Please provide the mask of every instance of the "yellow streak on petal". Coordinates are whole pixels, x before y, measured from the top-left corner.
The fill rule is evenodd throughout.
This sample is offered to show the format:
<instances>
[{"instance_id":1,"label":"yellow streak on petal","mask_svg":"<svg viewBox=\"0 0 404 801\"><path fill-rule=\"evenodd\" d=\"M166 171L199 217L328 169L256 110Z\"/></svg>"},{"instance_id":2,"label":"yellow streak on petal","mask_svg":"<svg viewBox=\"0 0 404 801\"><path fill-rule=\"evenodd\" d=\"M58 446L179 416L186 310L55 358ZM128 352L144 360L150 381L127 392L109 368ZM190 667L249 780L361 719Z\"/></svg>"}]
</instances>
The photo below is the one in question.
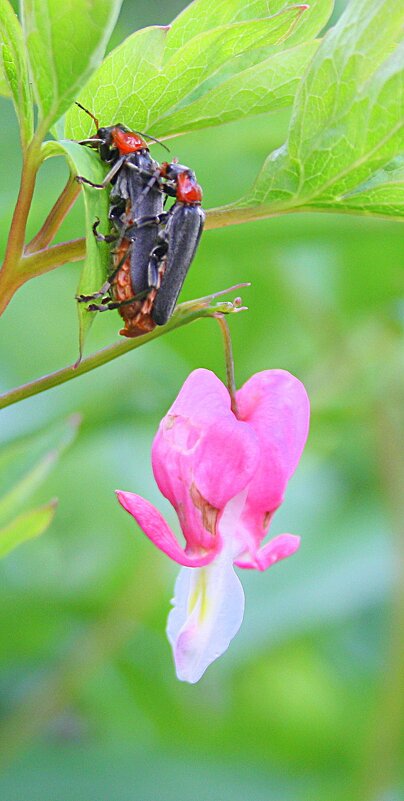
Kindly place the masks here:
<instances>
[{"instance_id":1,"label":"yellow streak on petal","mask_svg":"<svg viewBox=\"0 0 404 801\"><path fill-rule=\"evenodd\" d=\"M190 615L199 602L200 607L199 610L199 618L202 623L207 614L208 608L207 585L207 579L206 568L199 568L199 575L196 583L190 596L188 604L188 614Z\"/></svg>"}]
</instances>

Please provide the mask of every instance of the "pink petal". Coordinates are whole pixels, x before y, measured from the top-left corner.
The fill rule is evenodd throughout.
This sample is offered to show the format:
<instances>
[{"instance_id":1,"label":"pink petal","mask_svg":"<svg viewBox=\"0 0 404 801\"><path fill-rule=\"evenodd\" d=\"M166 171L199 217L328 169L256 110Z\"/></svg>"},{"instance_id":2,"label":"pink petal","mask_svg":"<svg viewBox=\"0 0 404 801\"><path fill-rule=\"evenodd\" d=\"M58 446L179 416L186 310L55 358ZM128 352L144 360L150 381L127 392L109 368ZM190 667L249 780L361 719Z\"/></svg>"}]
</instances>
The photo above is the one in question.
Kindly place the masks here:
<instances>
[{"instance_id":1,"label":"pink petal","mask_svg":"<svg viewBox=\"0 0 404 801\"><path fill-rule=\"evenodd\" d=\"M162 551L179 564L190 567L198 567L206 565L211 562L217 552L213 550L203 555L199 554L191 555L187 554L180 546L173 533L160 513L151 503L136 494L117 490L116 494L119 502L127 512L132 515L140 527L149 539Z\"/></svg>"},{"instance_id":2,"label":"pink petal","mask_svg":"<svg viewBox=\"0 0 404 801\"><path fill-rule=\"evenodd\" d=\"M257 437L251 426L237 420L231 410L228 391L214 374L206 370L197 370L189 376L172 407L161 423L152 448L152 464L155 477L161 491L177 511L184 536L189 547L195 552L199 549L220 550L216 528L217 515L229 500L247 486L257 468L259 457L259 445Z\"/></svg>"},{"instance_id":3,"label":"pink petal","mask_svg":"<svg viewBox=\"0 0 404 801\"><path fill-rule=\"evenodd\" d=\"M196 451L193 466L193 474L195 483L202 496L215 508L222 509L228 501L244 489L250 481L257 468L260 454L257 436L250 426L245 423L238 421L234 416L228 419L221 420L209 427L202 439L199 447Z\"/></svg>"},{"instance_id":4,"label":"pink petal","mask_svg":"<svg viewBox=\"0 0 404 801\"><path fill-rule=\"evenodd\" d=\"M152 465L155 478L161 492L175 508L182 494L181 482L190 486L192 481L191 462L187 463L186 457L192 457L202 437L211 425L221 420L235 419L230 408L230 398L226 388L213 372L203 369L199 369L192 372L185 382L172 406L161 422L152 447Z\"/></svg>"},{"instance_id":5,"label":"pink petal","mask_svg":"<svg viewBox=\"0 0 404 801\"><path fill-rule=\"evenodd\" d=\"M261 548L256 551L254 555L247 554L239 558L235 563L238 567L256 569L263 571L277 562L294 554L298 549L300 545L300 537L290 534L281 534L271 540Z\"/></svg>"},{"instance_id":6,"label":"pink petal","mask_svg":"<svg viewBox=\"0 0 404 801\"><path fill-rule=\"evenodd\" d=\"M261 447L261 457L259 466L251 484L246 504L254 511L271 512L279 506L282 501L287 482L295 470L307 438L309 422L309 401L303 383L285 370L268 370L256 374L238 391L237 396L240 418L251 425L258 437Z\"/></svg>"},{"instance_id":7,"label":"pink petal","mask_svg":"<svg viewBox=\"0 0 404 801\"><path fill-rule=\"evenodd\" d=\"M194 424L205 426L216 421L222 416L226 416L230 410L230 396L225 386L213 372L206 369L200 368L192 372L185 381L177 397L167 415L181 416L192 420Z\"/></svg>"}]
</instances>

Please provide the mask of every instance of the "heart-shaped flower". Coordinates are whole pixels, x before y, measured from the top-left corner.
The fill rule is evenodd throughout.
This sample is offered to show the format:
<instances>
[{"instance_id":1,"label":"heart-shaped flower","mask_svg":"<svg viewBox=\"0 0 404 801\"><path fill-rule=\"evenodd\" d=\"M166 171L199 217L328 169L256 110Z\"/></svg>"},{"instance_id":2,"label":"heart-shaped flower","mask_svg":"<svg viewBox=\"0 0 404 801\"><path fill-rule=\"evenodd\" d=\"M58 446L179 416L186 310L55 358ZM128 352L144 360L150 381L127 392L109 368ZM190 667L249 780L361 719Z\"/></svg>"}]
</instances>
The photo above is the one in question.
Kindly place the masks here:
<instances>
[{"instance_id":1,"label":"heart-shaped flower","mask_svg":"<svg viewBox=\"0 0 404 801\"><path fill-rule=\"evenodd\" d=\"M241 625L244 609L244 593L233 566L263 570L297 551L301 539L291 534L281 534L263 545L273 514L282 502L287 483L297 466L307 437L309 421L309 402L303 384L288 372L281 370L267 370L254 375L236 394L238 417L232 412L229 391L211 371L200 369L190 374L171 408L160 424L152 449L153 472L160 490L176 510L185 540L185 547L181 546L159 511L145 499L133 493L117 491L119 502L135 519L146 535L169 557L183 566L176 583L173 607L168 619L167 634L173 649L178 679L193 683L199 680L210 663L225 651Z\"/></svg>"}]
</instances>

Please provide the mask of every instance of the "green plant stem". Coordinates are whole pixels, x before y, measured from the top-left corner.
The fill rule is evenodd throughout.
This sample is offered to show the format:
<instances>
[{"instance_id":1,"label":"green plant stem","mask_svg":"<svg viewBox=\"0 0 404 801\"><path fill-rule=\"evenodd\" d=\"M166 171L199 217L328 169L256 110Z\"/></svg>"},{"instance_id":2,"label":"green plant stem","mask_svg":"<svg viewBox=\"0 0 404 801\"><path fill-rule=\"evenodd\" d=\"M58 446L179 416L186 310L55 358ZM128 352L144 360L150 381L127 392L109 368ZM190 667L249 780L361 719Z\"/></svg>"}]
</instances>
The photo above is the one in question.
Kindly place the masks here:
<instances>
[{"instance_id":1,"label":"green plant stem","mask_svg":"<svg viewBox=\"0 0 404 801\"><path fill-rule=\"evenodd\" d=\"M0 271L0 316L6 307L17 289L30 279L52 270L67 262L75 262L85 258L86 250L86 238L79 238L70 242L62 243L49 248L44 247L34 252L33 248L42 242L45 246L51 240L78 195L80 188L76 188L74 181L69 181L41 229L27 247L24 254L20 251L20 257L14 264L13 279L9 284L6 279L6 272ZM269 214L260 214L256 208L246 208L234 209L229 206L222 209L213 209L207 212L205 229L209 230L261 218ZM271 216L279 216L277 212Z\"/></svg>"},{"instance_id":2,"label":"green plant stem","mask_svg":"<svg viewBox=\"0 0 404 801\"><path fill-rule=\"evenodd\" d=\"M63 243L50 249L46 247L53 238L63 220L78 196L80 189L69 181L38 234L26 247L24 256L22 249L26 223L26 219L32 199L36 172L39 162L34 170L30 164L33 159L32 153L28 150L20 192L10 233L5 262L0 272L0 316L5 309L18 288L28 280L56 268L69 261L77 261L85 258L86 248L86 238L75 239L73 243ZM275 217L291 213L336 213L358 215L359 211L352 209L299 207L286 209L270 210L264 206L244 206L240 203L209 210L207 214L205 231L233 225ZM72 245L73 258L69 258L69 249ZM386 215L378 214L379 218L391 219ZM40 251L34 249L41 245Z\"/></svg>"},{"instance_id":3,"label":"green plant stem","mask_svg":"<svg viewBox=\"0 0 404 801\"><path fill-rule=\"evenodd\" d=\"M24 157L19 193L11 224L6 250L3 268L7 271L10 265L14 266L20 259L23 253L26 225L34 191L37 171L40 163L40 149L36 140L34 138Z\"/></svg>"},{"instance_id":4,"label":"green plant stem","mask_svg":"<svg viewBox=\"0 0 404 801\"><path fill-rule=\"evenodd\" d=\"M238 206L235 204L208 210L205 226L205 230L214 229L258 220L273 217L277 217L297 210L295 209L274 211L270 212L265 208L261 206Z\"/></svg>"},{"instance_id":5,"label":"green plant stem","mask_svg":"<svg viewBox=\"0 0 404 801\"><path fill-rule=\"evenodd\" d=\"M61 223L76 199L80 190L69 181L41 229L27 247L23 256L22 251L19 260L13 262L13 272L5 262L0 273L0 316L18 288L30 279L52 270L67 262L79 261L85 258L86 250L86 241L84 237L49 248L45 246L50 242L57 231ZM209 230L284 215L289 213L328 212L328 209L313 209L304 207L287 209L270 212L264 206L257 206L239 207L235 205L209 210L207 215L205 230ZM21 203L18 216L18 228L22 228L20 221L25 204ZM353 210L334 209L332 211L347 214L358 214ZM41 242L43 246L40 250L33 251ZM25 203L28 195L24 195Z\"/></svg>"},{"instance_id":6,"label":"green plant stem","mask_svg":"<svg viewBox=\"0 0 404 801\"><path fill-rule=\"evenodd\" d=\"M225 356L227 386L231 400L231 410L238 419L238 409L236 397L236 389L234 367L234 363L231 337L229 327L225 318L222 314L215 313L215 318L219 324L223 336Z\"/></svg>"},{"instance_id":7,"label":"green plant stem","mask_svg":"<svg viewBox=\"0 0 404 801\"><path fill-rule=\"evenodd\" d=\"M36 235L25 248L24 252L24 256L44 250L53 240L63 221L79 196L81 189L74 176L70 175L68 180L62 192L49 213L42 227Z\"/></svg>"},{"instance_id":8,"label":"green plant stem","mask_svg":"<svg viewBox=\"0 0 404 801\"><path fill-rule=\"evenodd\" d=\"M52 270L68 262L76 262L82 260L85 255L85 248L83 254L83 240L81 238L67 242L57 244L26 256L21 259L19 266L19 273L22 284L34 277Z\"/></svg>"},{"instance_id":9,"label":"green plant stem","mask_svg":"<svg viewBox=\"0 0 404 801\"><path fill-rule=\"evenodd\" d=\"M337 214L347 216L366 217L369 219L387 220L391 222L404 222L404 216L393 216L379 212L364 213L357 209L343 208L337 206L323 207L313 205L291 206L287 208L269 208L264 205L243 205L242 199L236 203L221 207L209 210L207 220L205 225L205 229L212 229L217 228L278 217L290 214Z\"/></svg>"},{"instance_id":10,"label":"green plant stem","mask_svg":"<svg viewBox=\"0 0 404 801\"><path fill-rule=\"evenodd\" d=\"M12 221L3 265L0 271L0 314L2 313L19 287L31 278L53 269L68 261L76 261L83 258L83 240L77 240L50 248L47 247L53 239L62 223L78 196L80 189L73 176L70 176L62 192L38 233L24 249L27 218L31 206L35 185L37 171L44 157L40 144L40 139L36 136L27 151L24 159L19 193ZM80 241L80 250L77 246Z\"/></svg>"},{"instance_id":11,"label":"green plant stem","mask_svg":"<svg viewBox=\"0 0 404 801\"><path fill-rule=\"evenodd\" d=\"M210 317L215 313L225 314L237 312L241 310L238 305L222 302L218 304L211 303L216 296L225 292L221 292L209 296L188 302L179 305L170 321L164 327L157 327L150 333L131 340L120 341L99 351L84 359L80 363L66 367L9 391L0 396L0 409L8 406L64 383L105 364L173 330L203 317Z\"/></svg>"},{"instance_id":12,"label":"green plant stem","mask_svg":"<svg viewBox=\"0 0 404 801\"><path fill-rule=\"evenodd\" d=\"M6 306L16 290L23 282L18 274L18 267L23 253L27 220L32 201L35 185L37 171L41 162L40 143L34 137L24 156L19 192L11 224L3 265L0 272L0 313Z\"/></svg>"}]
</instances>

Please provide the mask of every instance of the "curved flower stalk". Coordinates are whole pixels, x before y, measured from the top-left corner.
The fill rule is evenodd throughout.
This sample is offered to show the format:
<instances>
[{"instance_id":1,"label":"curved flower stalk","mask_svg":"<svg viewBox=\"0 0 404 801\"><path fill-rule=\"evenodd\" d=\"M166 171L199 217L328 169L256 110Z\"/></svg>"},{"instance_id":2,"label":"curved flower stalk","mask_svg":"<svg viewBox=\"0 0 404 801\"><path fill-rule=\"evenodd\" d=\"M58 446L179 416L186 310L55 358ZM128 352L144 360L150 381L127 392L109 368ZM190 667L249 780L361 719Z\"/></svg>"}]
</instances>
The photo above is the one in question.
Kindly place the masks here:
<instances>
[{"instance_id":1,"label":"curved flower stalk","mask_svg":"<svg viewBox=\"0 0 404 801\"><path fill-rule=\"evenodd\" d=\"M199 369L189 375L170 410L161 422L152 446L152 463L154 475L160 490L176 510L185 540L185 547L181 546L159 511L146 500L133 493L117 491L118 500L157 547L182 566L176 583L172 609L168 619L167 632L173 651L178 679L194 683L199 680L210 663L225 651L241 625L244 609L244 592L233 566L263 570L294 553L300 545L300 538L291 534L282 534L262 545L274 513L283 500L287 483L296 468L307 437L309 420L309 401L302 383L288 372L281 370L267 370L254 375L236 394L238 417L232 412L229 391L211 371Z\"/></svg>"}]
</instances>

